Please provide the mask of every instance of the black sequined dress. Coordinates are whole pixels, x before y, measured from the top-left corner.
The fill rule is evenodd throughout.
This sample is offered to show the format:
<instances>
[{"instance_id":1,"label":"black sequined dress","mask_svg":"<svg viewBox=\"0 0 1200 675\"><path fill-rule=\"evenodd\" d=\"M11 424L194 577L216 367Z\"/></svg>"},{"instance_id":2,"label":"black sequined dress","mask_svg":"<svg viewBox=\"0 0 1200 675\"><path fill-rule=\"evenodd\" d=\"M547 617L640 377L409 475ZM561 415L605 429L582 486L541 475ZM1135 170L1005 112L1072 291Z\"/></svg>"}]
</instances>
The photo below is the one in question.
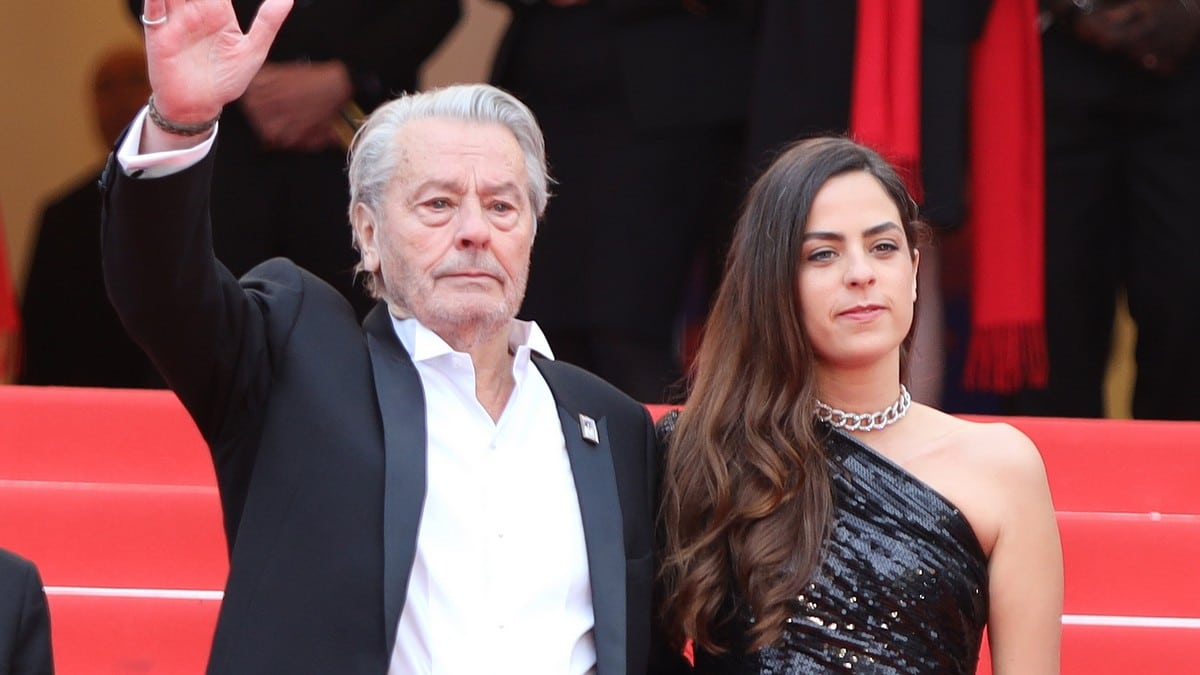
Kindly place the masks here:
<instances>
[{"instance_id":1,"label":"black sequined dress","mask_svg":"<svg viewBox=\"0 0 1200 675\"><path fill-rule=\"evenodd\" d=\"M920 480L847 434L831 430L827 445L831 466L835 511L832 535L819 572L797 600L780 642L747 655L745 631L751 620L743 610L738 621L718 633L736 647L723 655L696 653L696 672L705 675L787 675L831 673L974 675L987 616L987 560L968 522L956 507Z\"/></svg>"}]
</instances>

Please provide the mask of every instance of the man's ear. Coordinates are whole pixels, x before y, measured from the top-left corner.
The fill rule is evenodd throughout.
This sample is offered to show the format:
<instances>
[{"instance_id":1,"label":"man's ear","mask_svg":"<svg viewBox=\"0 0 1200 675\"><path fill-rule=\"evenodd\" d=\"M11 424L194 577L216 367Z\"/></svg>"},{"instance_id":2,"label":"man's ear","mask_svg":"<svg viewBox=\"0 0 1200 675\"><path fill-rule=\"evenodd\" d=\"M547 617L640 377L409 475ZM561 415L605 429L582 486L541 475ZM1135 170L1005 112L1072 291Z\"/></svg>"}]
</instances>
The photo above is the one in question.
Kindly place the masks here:
<instances>
[{"instance_id":1,"label":"man's ear","mask_svg":"<svg viewBox=\"0 0 1200 675\"><path fill-rule=\"evenodd\" d=\"M351 220L355 240L359 248L363 270L368 273L376 273L380 267L379 244L377 240L378 229L376 216L367 206L358 202L351 211Z\"/></svg>"}]
</instances>

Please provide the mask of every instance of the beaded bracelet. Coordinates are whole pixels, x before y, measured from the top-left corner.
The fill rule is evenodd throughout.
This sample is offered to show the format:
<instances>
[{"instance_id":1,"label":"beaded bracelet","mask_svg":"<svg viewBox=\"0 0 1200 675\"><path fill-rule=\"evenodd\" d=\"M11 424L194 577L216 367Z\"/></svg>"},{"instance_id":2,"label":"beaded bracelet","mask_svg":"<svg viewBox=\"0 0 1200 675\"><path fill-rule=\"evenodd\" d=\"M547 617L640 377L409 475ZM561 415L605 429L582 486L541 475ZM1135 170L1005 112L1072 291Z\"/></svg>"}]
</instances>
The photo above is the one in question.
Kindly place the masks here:
<instances>
[{"instance_id":1,"label":"beaded bracelet","mask_svg":"<svg viewBox=\"0 0 1200 675\"><path fill-rule=\"evenodd\" d=\"M185 124L172 121L164 117L156 107L154 97L152 93L149 98L148 111L148 116L155 126L168 133L181 136L194 136L202 134L212 129L220 118L219 111L216 117L204 122L196 124Z\"/></svg>"}]
</instances>

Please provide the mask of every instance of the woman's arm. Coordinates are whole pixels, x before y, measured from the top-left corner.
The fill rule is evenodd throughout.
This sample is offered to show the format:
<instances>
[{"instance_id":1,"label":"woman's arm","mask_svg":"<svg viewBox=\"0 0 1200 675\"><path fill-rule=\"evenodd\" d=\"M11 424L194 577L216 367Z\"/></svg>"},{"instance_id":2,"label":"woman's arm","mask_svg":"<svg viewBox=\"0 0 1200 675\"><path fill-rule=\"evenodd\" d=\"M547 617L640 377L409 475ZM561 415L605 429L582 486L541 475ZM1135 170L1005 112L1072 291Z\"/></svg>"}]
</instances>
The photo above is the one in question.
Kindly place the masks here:
<instances>
[{"instance_id":1,"label":"woman's arm","mask_svg":"<svg viewBox=\"0 0 1200 675\"><path fill-rule=\"evenodd\" d=\"M989 611L988 634L994 675L1038 675L1059 673L1063 587L1062 551L1056 519L1043 463L1035 445L1019 431L1005 425L995 440L1003 446L988 454L996 459L993 473L1002 514L999 531L989 561Z\"/></svg>"}]
</instances>

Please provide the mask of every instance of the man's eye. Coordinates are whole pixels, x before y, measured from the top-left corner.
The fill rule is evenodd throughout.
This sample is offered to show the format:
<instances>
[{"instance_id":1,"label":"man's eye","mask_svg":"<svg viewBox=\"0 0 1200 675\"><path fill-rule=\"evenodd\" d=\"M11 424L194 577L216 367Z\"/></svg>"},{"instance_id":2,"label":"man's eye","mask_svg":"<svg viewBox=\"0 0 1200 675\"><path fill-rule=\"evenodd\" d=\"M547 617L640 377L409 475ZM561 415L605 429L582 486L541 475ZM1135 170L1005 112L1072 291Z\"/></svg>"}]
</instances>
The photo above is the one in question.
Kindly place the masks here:
<instances>
[{"instance_id":1,"label":"man's eye","mask_svg":"<svg viewBox=\"0 0 1200 675\"><path fill-rule=\"evenodd\" d=\"M427 204L428 206L435 209L444 209L449 207L451 203L447 200L442 198L438 198L428 201Z\"/></svg>"},{"instance_id":2,"label":"man's eye","mask_svg":"<svg viewBox=\"0 0 1200 675\"><path fill-rule=\"evenodd\" d=\"M492 205L492 210L498 213L509 213L512 209L512 205L502 202L497 202Z\"/></svg>"}]
</instances>

